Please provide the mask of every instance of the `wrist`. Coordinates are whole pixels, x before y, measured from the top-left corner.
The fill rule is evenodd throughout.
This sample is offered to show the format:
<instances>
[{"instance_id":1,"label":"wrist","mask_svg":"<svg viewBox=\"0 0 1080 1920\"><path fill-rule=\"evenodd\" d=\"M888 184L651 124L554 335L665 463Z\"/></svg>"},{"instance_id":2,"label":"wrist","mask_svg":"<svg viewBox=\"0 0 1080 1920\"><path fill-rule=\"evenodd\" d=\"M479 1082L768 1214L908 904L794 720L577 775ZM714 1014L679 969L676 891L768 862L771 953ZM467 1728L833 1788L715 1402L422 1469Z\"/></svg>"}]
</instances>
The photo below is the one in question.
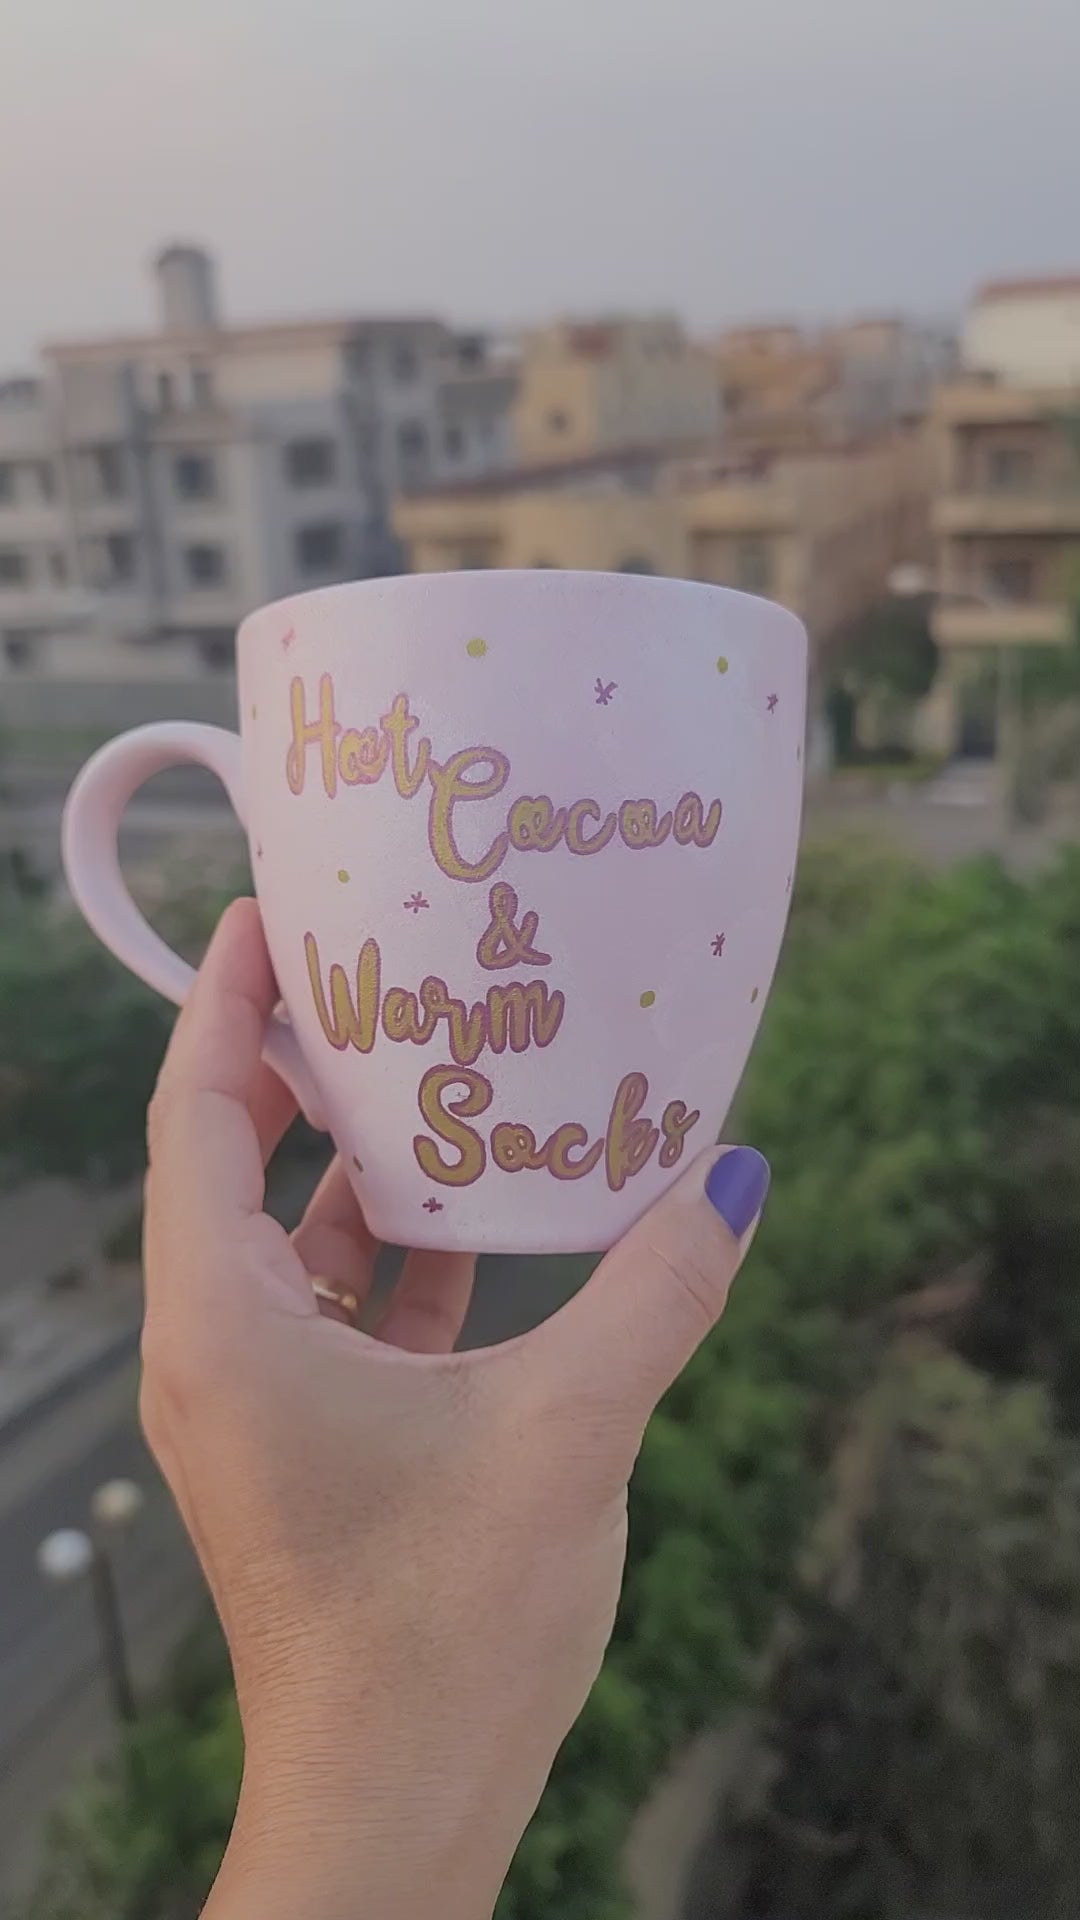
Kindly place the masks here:
<instances>
[{"instance_id":1,"label":"wrist","mask_svg":"<svg viewBox=\"0 0 1080 1920\"><path fill-rule=\"evenodd\" d=\"M427 1920L437 1910L441 1920L489 1920L531 1805L515 1819L496 1783L482 1778L470 1764L466 1744L455 1765L438 1764L436 1757L354 1720L340 1738L322 1726L316 1739L296 1728L293 1738L264 1749L249 1745L235 1824L219 1877L206 1909L207 1920L321 1920Z\"/></svg>"}]
</instances>

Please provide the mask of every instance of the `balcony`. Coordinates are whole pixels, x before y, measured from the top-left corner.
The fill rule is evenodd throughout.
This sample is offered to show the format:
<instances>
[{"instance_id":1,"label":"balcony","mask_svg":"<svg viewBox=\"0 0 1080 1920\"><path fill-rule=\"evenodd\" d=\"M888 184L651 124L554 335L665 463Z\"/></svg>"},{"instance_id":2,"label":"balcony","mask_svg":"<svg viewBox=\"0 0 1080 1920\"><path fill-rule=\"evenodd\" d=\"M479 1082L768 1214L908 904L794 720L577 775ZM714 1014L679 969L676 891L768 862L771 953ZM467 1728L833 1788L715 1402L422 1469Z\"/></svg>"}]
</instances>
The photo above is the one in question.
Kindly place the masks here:
<instances>
[{"instance_id":1,"label":"balcony","mask_svg":"<svg viewBox=\"0 0 1080 1920\"><path fill-rule=\"evenodd\" d=\"M1035 478L1022 486L943 494L933 507L933 529L939 536L981 535L1080 535L1080 477L1043 482Z\"/></svg>"},{"instance_id":2,"label":"balcony","mask_svg":"<svg viewBox=\"0 0 1080 1920\"><path fill-rule=\"evenodd\" d=\"M974 600L957 599L939 601L932 611L932 632L942 648L1029 646L1065 643L1071 635L1071 615L1065 606L1033 601L1011 602L1004 600L991 604Z\"/></svg>"}]
</instances>

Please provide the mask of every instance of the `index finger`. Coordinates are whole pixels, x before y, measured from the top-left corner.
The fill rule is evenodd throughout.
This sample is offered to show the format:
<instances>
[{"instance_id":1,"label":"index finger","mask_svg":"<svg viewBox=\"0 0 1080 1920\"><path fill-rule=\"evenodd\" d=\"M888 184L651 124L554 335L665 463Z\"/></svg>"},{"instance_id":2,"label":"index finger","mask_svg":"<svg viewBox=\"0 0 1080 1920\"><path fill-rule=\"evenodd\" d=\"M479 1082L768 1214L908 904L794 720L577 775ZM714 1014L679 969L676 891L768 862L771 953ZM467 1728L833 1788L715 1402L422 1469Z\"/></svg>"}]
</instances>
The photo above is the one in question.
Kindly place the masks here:
<instances>
[{"instance_id":1,"label":"index finger","mask_svg":"<svg viewBox=\"0 0 1080 1920\"><path fill-rule=\"evenodd\" d=\"M211 941L190 996L179 1017L165 1057L149 1116L148 1213L162 1212L183 1227L185 1239L193 1232L217 1238L263 1209L265 1187L262 1149L251 1107L260 1082L264 1036L278 996L256 901L244 898L228 907Z\"/></svg>"}]
</instances>

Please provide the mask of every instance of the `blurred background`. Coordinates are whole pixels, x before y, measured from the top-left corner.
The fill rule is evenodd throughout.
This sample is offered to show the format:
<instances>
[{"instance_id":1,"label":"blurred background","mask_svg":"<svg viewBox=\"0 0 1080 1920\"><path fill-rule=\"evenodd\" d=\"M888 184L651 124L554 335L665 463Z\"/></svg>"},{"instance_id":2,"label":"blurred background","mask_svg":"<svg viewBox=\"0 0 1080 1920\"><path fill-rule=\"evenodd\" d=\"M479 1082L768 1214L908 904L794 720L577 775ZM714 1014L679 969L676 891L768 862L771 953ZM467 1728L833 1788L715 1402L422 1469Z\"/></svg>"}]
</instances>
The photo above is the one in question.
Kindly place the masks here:
<instances>
[{"instance_id":1,"label":"blurred background","mask_svg":"<svg viewBox=\"0 0 1080 1920\"><path fill-rule=\"evenodd\" d=\"M242 1755L226 1660L198 1574L135 1424L143 1112L172 1016L100 951L69 910L58 868L59 807L87 751L120 727L162 717L234 722L233 629L251 607L313 585L408 570L551 566L689 576L776 597L807 621L813 648L806 835L785 959L728 1136L754 1140L776 1168L771 1211L728 1315L651 1425L633 1488L629 1576L612 1654L515 1862L499 1920L1073 1920L1080 1908L1080 272L1075 0L767 0L738 14L710 2L418 0L188 0L184 8L49 0L6 18L0 92L0 1913L18 1920L195 1920L227 1835ZM154 922L193 957L228 895L249 885L243 840L213 783L188 770L152 782L127 816L126 869ZM549 1312L589 1270L587 1260L484 1261L468 1338L499 1339ZM290 1139L272 1176L272 1206L293 1219L317 1175L319 1142Z\"/></svg>"}]
</instances>

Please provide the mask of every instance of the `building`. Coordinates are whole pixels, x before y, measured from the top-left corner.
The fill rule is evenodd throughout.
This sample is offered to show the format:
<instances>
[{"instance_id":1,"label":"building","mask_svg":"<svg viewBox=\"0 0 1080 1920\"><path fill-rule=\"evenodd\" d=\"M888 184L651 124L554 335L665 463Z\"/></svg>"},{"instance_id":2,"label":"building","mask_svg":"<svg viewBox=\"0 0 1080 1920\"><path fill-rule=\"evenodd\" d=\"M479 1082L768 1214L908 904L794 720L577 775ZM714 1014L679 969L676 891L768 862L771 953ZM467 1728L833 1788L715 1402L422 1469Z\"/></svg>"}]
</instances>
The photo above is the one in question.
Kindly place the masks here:
<instances>
[{"instance_id":1,"label":"building","mask_svg":"<svg viewBox=\"0 0 1080 1920\"><path fill-rule=\"evenodd\" d=\"M890 571L899 561L927 551L928 477L925 436L917 430L895 431L873 443L820 452L746 458L720 451L692 457L671 448L639 448L517 471L464 485L445 486L399 501L394 520L414 571L483 567L562 567L663 574L723 584L775 598L805 618L819 663L836 634L884 592Z\"/></svg>"},{"instance_id":2,"label":"building","mask_svg":"<svg viewBox=\"0 0 1080 1920\"><path fill-rule=\"evenodd\" d=\"M171 247L156 262L161 326L147 335L61 343L45 349L43 377L0 387L0 673L156 672L153 652L173 675L231 666L234 627L250 608L301 589L396 569L401 559L391 531L391 502L399 492L452 476L476 474L508 460L515 370L477 335L457 335L438 320L421 316L228 326L219 318L212 261L197 247Z\"/></svg>"},{"instance_id":3,"label":"building","mask_svg":"<svg viewBox=\"0 0 1080 1920\"><path fill-rule=\"evenodd\" d=\"M1025 650L1064 643L1074 631L1074 605L1080 598L1080 280L1076 278L1000 282L983 289L971 305L963 340L964 375L939 391L933 411L935 470L934 631L944 660L923 717L922 728L927 744L945 753L990 754L1007 724L1010 689L1018 656Z\"/></svg>"},{"instance_id":4,"label":"building","mask_svg":"<svg viewBox=\"0 0 1080 1920\"><path fill-rule=\"evenodd\" d=\"M862 318L809 333L788 324L733 328L721 336L712 349L721 389L726 432L746 447L798 450L840 444L924 417L936 384L953 368L956 347L949 331L903 317Z\"/></svg>"},{"instance_id":5,"label":"building","mask_svg":"<svg viewBox=\"0 0 1080 1920\"><path fill-rule=\"evenodd\" d=\"M688 339L677 319L661 316L649 318L615 317L586 322L565 321L527 333L523 342L513 426L517 458L523 463L549 464L630 446L708 443L715 438L719 420L719 393L709 354Z\"/></svg>"}]
</instances>

